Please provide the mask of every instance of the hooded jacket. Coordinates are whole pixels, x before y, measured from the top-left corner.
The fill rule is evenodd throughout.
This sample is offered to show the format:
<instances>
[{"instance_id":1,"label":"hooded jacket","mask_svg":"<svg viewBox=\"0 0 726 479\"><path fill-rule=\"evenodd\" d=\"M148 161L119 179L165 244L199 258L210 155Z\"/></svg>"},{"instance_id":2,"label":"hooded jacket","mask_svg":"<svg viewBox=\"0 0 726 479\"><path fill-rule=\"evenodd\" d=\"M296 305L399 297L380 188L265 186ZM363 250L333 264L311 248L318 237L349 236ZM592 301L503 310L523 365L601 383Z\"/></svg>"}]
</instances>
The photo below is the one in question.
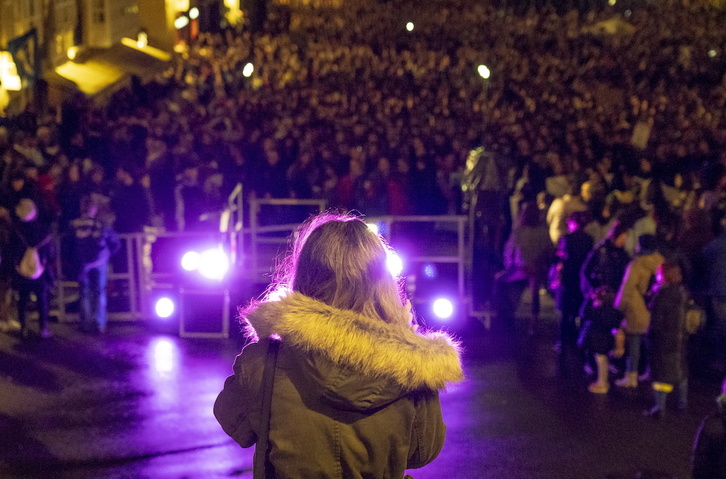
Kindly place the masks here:
<instances>
[{"instance_id":1,"label":"hooded jacket","mask_svg":"<svg viewBox=\"0 0 726 479\"><path fill-rule=\"evenodd\" d=\"M422 467L436 458L444 443L445 433L438 393L447 383L463 380L457 345L444 333L419 334L411 326L390 324L349 311L337 309L295 292L281 301L264 303L247 318L249 332L262 339L246 347L234 363L234 375L229 377L215 404L214 413L224 430L244 448L254 445L260 432L262 397L262 377L270 336L277 334L282 340L275 371L266 466L269 478L403 478L405 469Z\"/></svg>"},{"instance_id":2,"label":"hooded jacket","mask_svg":"<svg viewBox=\"0 0 726 479\"><path fill-rule=\"evenodd\" d=\"M653 278L658 268L664 261L664 257L657 252L637 257L629 263L615 301L615 306L625 314L625 332L631 334L643 334L647 332L650 324L651 315L646 304L646 298Z\"/></svg>"}]
</instances>

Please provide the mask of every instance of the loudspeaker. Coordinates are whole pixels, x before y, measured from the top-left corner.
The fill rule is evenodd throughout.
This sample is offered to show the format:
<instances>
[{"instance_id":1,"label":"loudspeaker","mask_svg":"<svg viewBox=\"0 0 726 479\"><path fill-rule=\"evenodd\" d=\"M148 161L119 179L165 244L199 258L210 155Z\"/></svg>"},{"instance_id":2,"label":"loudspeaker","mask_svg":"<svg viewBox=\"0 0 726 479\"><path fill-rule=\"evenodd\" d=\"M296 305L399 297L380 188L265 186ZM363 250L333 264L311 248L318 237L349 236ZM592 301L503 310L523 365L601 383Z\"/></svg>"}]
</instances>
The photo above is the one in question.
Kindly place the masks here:
<instances>
[{"instance_id":1,"label":"loudspeaker","mask_svg":"<svg viewBox=\"0 0 726 479\"><path fill-rule=\"evenodd\" d=\"M179 336L184 337L213 338L227 338L229 334L230 300L228 289L220 290L180 289Z\"/></svg>"}]
</instances>

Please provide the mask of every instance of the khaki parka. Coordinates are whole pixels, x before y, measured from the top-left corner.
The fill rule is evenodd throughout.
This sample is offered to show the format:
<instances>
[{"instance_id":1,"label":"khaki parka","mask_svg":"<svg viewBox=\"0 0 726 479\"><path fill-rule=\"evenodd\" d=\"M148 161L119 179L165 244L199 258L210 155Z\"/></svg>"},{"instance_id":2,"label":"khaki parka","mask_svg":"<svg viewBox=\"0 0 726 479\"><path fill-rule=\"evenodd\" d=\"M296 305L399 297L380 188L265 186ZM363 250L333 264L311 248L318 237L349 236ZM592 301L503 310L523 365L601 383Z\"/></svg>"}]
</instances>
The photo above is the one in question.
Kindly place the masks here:
<instances>
[{"instance_id":1,"label":"khaki parka","mask_svg":"<svg viewBox=\"0 0 726 479\"><path fill-rule=\"evenodd\" d=\"M251 447L258 438L262 400L262 377L270 335L278 335L282 340L275 372L267 460L268 477L280 479L331 478L403 478L405 469L422 467L436 458L444 443L445 433L438 393L448 383L463 380L457 345L444 333L419 334L412 325L395 325L368 318L351 311L337 309L296 292L280 301L265 303L247 318L249 330L262 339L247 346L234 362L234 375L228 378L215 404L214 413L224 430L243 447Z\"/></svg>"}]
</instances>

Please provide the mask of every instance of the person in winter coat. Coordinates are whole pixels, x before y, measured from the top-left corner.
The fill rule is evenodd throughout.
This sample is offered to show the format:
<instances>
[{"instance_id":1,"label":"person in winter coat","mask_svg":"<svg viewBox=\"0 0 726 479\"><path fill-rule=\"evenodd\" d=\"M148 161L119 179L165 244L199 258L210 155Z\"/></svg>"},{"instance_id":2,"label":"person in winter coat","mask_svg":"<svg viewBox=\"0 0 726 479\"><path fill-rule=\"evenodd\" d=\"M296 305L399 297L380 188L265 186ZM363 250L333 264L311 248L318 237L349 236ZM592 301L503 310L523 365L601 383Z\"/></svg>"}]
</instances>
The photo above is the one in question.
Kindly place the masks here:
<instances>
[{"instance_id":1,"label":"person in winter coat","mask_svg":"<svg viewBox=\"0 0 726 479\"><path fill-rule=\"evenodd\" d=\"M104 333L107 325L107 302L106 289L109 259L120 249L120 240L107 219L109 214L99 215L100 209L104 206L98 197L91 195L83 199L81 207L82 215L71 222L73 251L73 256L76 263L79 288L81 321L80 328L82 332L95 332Z\"/></svg>"},{"instance_id":2,"label":"person in winter coat","mask_svg":"<svg viewBox=\"0 0 726 479\"><path fill-rule=\"evenodd\" d=\"M573 212L567 220L569 233L560 238L557 249L556 256L558 261L559 275L559 284L555 291L555 295L558 308L561 313L560 334L560 343L561 347L574 342L577 337L577 327L576 320L582 306L584 299L580 285L580 271L588 255L593 247L593 238L582 229L588 222L590 215L586 212Z\"/></svg>"},{"instance_id":3,"label":"person in winter coat","mask_svg":"<svg viewBox=\"0 0 726 479\"><path fill-rule=\"evenodd\" d=\"M39 335L41 339L51 338L52 334L48 326L50 309L49 298L50 292L55 279L54 270L55 247L51 233L51 225L48 219L32 199L28 198L21 198L15 206L14 227L10 245L10 258L15 269L13 279L13 288L18 292L18 320L21 326L21 336L24 340L30 337L30 331L26 319L26 310L32 292L36 296L39 322ZM35 248L37 255L29 253L29 248ZM26 255L35 258L28 262L24 260Z\"/></svg>"},{"instance_id":4,"label":"person in winter coat","mask_svg":"<svg viewBox=\"0 0 726 479\"><path fill-rule=\"evenodd\" d=\"M608 377L609 373L608 354L616 348L615 336L612 331L618 330L623 319L623 313L614 307L614 292L607 286L602 286L596 292L592 302L587 304L584 308L582 318L584 322L579 341L580 347L594 355L597 368L597 380L589 385L588 390L595 394L606 394L609 390L609 382Z\"/></svg>"},{"instance_id":5,"label":"person in winter coat","mask_svg":"<svg viewBox=\"0 0 726 479\"><path fill-rule=\"evenodd\" d=\"M693 479L726 479L726 377L721 385L721 394L716 398L717 406L716 412L703 419L696 434L692 455L692 467Z\"/></svg>"},{"instance_id":6,"label":"person in winter coat","mask_svg":"<svg viewBox=\"0 0 726 479\"><path fill-rule=\"evenodd\" d=\"M535 325L538 320L540 309L539 293L540 289L545 283L549 266L554 256L554 248L549 238L546 226L541 220L539 211L535 203L524 203L521 209L517 227L513 230L505 245L504 252L505 271L498 277L497 281L500 303L500 315L511 315L516 310L522 293L525 287L530 289L531 297L531 313L528 330L528 334L533 334Z\"/></svg>"},{"instance_id":7,"label":"person in winter coat","mask_svg":"<svg viewBox=\"0 0 726 479\"><path fill-rule=\"evenodd\" d=\"M639 238L639 256L629 263L615 301L615 306L623 311L625 318L624 327L626 335L627 362L625 376L616 382L617 386L633 388L638 386L638 368L643 335L648 331L651 316L646 303L646 297L648 293L653 279L659 266L664 263L664 256L655 250L655 237L651 235L644 235Z\"/></svg>"},{"instance_id":8,"label":"person in winter coat","mask_svg":"<svg viewBox=\"0 0 726 479\"><path fill-rule=\"evenodd\" d=\"M620 222L615 222L608 233L607 237L594 248L587 257L584 263L580 274L581 278L581 289L585 297L591 297L597 288L603 286L608 286L615 291L619 290L625 270L630 260L629 256L624 248L628 235L628 228Z\"/></svg>"},{"instance_id":9,"label":"person in winter coat","mask_svg":"<svg viewBox=\"0 0 726 479\"><path fill-rule=\"evenodd\" d=\"M657 276L658 286L650 305L651 315L649 336L652 348L651 355L651 375L655 400L654 407L644 413L649 416L660 417L665 416L667 395L676 387L678 391L678 410L685 410L687 406L688 372L687 344L688 340L685 323L688 295L682 283L683 278L680 266L675 262L665 262L658 269Z\"/></svg>"},{"instance_id":10,"label":"person in winter coat","mask_svg":"<svg viewBox=\"0 0 726 479\"><path fill-rule=\"evenodd\" d=\"M244 314L248 335L256 341L244 348L215 403L214 413L225 432L243 447L251 447L264 433L262 375L272 336L281 338L274 374L267 444L262 444L265 453L255 455L255 469L267 471L260 479L365 477L372 478L403 478L405 469L422 467L436 458L446 437L437 390L463 378L457 345L444 333L419 333L396 280L386 269L387 247L361 220L351 216L324 214L307 221L298 233L287 260L279 268L275 286L263 302L249 307Z\"/></svg>"}]
</instances>

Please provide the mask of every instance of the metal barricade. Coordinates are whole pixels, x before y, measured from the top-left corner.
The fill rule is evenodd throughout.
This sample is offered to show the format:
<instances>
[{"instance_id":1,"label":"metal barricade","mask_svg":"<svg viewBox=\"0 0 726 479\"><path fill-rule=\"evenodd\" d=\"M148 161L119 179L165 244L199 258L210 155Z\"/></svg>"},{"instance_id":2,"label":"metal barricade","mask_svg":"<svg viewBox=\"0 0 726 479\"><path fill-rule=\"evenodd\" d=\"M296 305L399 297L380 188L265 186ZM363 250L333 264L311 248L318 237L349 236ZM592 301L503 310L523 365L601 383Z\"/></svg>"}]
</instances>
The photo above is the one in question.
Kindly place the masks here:
<instances>
[{"instance_id":1,"label":"metal barricade","mask_svg":"<svg viewBox=\"0 0 726 479\"><path fill-rule=\"evenodd\" d=\"M109 321L135 321L152 318L152 292L161 289L176 289L180 287L179 274L179 262L184 251L194 247L211 246L221 244L228 247L229 235L215 231L207 232L167 232L150 228L144 233L119 235L122 245L118 254L111 259L108 280L109 306ZM69 311L68 305L76 301L78 294L78 283L72 279L63 277L63 264L58 262L59 280L56 285L57 313L60 321L73 321L78 319L78 313ZM127 307L120 311L114 307L114 296L121 296ZM174 243L163 246L163 242Z\"/></svg>"},{"instance_id":2,"label":"metal barricade","mask_svg":"<svg viewBox=\"0 0 726 479\"><path fill-rule=\"evenodd\" d=\"M287 244L289 236L310 213L312 208L316 209L313 213L319 213L325 210L327 203L324 199L303 200L299 199L262 199L252 198L249 203L249 212L250 225L249 229L250 241L250 275L253 281L265 282L270 280L264 276L271 272L274 262L280 251L280 247ZM283 224L261 224L259 216L263 206L269 206L274 208L289 207L304 211L299 221ZM267 246L272 245L278 248L272 251L260 251L263 245Z\"/></svg>"},{"instance_id":3,"label":"metal barricade","mask_svg":"<svg viewBox=\"0 0 726 479\"><path fill-rule=\"evenodd\" d=\"M366 218L366 223L375 223L379 225L379 233L385 238L388 243L397 248L402 248L405 241L412 242L412 238L402 238L403 232L397 230L396 225L415 224L423 226L430 231L448 231L456 235L447 246L448 241L442 242L436 246L444 250L437 254L413 254L405 257L407 263L420 264L456 264L456 293L460 304L467 305L467 314L471 315L473 311L471 284L471 249L470 245L471 237L468 233L468 217L463 215L451 215L435 216L386 216ZM414 296L414 302L428 302L431 298ZM429 242L426 249L430 251L433 245ZM407 234L414 237L418 234L414 231Z\"/></svg>"}]
</instances>

